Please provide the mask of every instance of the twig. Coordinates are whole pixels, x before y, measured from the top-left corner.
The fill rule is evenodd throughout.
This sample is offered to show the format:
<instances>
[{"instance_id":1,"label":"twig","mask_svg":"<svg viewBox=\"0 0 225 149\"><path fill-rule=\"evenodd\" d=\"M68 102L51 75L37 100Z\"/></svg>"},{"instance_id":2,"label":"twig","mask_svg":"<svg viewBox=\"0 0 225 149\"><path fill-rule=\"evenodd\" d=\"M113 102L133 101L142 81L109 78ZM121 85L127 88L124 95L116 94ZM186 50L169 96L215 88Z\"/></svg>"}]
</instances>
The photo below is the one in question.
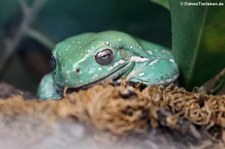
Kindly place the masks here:
<instances>
[{"instance_id":1,"label":"twig","mask_svg":"<svg viewBox=\"0 0 225 149\"><path fill-rule=\"evenodd\" d=\"M13 39L7 39L5 43L5 49L3 53L0 58L1 59L0 64L0 77L4 74L2 73L5 68L5 66L10 58L13 54L15 51L21 40L26 34L30 27L36 15L42 7L47 0L35 0L32 6L30 8L27 4L25 0L18 0L20 5L22 8L24 16L17 30Z\"/></svg>"},{"instance_id":2,"label":"twig","mask_svg":"<svg viewBox=\"0 0 225 149\"><path fill-rule=\"evenodd\" d=\"M36 40L45 46L49 49L53 49L55 45L55 43L49 38L44 34L41 32L34 29L30 29L27 31L27 35L32 38Z\"/></svg>"}]
</instances>

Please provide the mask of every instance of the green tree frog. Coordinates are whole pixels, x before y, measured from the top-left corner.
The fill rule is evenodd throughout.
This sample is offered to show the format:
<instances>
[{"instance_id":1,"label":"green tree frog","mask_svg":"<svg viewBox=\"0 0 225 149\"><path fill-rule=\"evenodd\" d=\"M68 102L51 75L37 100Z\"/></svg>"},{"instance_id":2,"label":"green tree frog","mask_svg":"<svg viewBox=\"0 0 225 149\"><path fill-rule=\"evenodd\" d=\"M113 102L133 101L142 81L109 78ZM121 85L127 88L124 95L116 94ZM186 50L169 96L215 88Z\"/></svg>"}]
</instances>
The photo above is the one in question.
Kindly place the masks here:
<instances>
[{"instance_id":1,"label":"green tree frog","mask_svg":"<svg viewBox=\"0 0 225 149\"><path fill-rule=\"evenodd\" d=\"M40 99L60 99L63 95L63 90L65 87L72 88L76 90L87 87L106 79L117 80L124 78L131 82L138 83L142 83L146 85L161 84L169 84L177 80L179 73L178 67L170 51L163 47L140 39L135 38L125 33L117 31L104 31L106 32L94 33L86 33L71 37L57 44L52 53L50 61L50 65L53 69L52 73L45 75L42 80L38 88L38 95Z\"/></svg>"}]
</instances>

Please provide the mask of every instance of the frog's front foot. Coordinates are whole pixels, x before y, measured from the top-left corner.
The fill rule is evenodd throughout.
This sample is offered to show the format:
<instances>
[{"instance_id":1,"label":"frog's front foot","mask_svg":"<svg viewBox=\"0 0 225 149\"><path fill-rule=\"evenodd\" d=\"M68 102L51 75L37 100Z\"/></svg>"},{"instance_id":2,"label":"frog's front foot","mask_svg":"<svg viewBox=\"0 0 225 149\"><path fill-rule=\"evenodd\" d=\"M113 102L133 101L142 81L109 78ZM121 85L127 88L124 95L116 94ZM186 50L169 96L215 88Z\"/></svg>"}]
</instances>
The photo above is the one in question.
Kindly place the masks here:
<instances>
[{"instance_id":1,"label":"frog's front foot","mask_svg":"<svg viewBox=\"0 0 225 149\"><path fill-rule=\"evenodd\" d=\"M42 79L38 87L38 94L37 92L39 99L43 100L50 99L60 99L61 97L59 93L57 92L57 88L54 82L53 78L52 73L48 73L50 74L45 75Z\"/></svg>"}]
</instances>

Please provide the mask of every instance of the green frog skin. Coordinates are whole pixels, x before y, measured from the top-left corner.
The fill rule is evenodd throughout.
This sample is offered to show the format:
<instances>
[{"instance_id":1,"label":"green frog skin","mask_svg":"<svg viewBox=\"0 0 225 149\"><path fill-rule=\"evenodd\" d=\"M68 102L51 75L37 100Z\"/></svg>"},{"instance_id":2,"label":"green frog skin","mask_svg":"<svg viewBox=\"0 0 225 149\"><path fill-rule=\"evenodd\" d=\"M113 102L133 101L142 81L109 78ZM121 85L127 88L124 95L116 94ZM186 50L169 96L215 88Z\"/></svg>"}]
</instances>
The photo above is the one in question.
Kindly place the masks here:
<instances>
[{"instance_id":1,"label":"green frog skin","mask_svg":"<svg viewBox=\"0 0 225 149\"><path fill-rule=\"evenodd\" d=\"M38 95L40 99L60 99L63 95L63 88L72 88L76 90L92 85L106 79L113 80L119 80L125 77L129 82L142 83L146 85L161 84L167 85L176 81L179 75L178 67L170 51L163 47L140 39L135 38L125 33L117 31L104 31L106 32L94 33L86 33L71 37L57 44L52 53L50 63L53 70L52 72L44 76L38 88Z\"/></svg>"}]
</instances>

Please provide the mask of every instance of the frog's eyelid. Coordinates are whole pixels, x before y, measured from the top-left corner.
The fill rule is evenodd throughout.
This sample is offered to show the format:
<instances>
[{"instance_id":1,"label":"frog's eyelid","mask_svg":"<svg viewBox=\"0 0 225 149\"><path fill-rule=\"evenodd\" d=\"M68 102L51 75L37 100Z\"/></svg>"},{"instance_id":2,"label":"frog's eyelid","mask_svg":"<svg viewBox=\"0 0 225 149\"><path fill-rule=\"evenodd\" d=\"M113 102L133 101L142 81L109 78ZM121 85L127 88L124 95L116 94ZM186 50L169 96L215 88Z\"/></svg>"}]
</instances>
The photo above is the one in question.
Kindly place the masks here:
<instances>
[{"instance_id":1,"label":"frog's eyelid","mask_svg":"<svg viewBox=\"0 0 225 149\"><path fill-rule=\"evenodd\" d=\"M95 61L99 64L103 66L105 66L111 64L114 59L114 54L111 49L104 49L104 50L97 52L95 56Z\"/></svg>"},{"instance_id":2,"label":"frog's eyelid","mask_svg":"<svg viewBox=\"0 0 225 149\"><path fill-rule=\"evenodd\" d=\"M98 52L95 52L94 56L96 56L98 53L107 49L111 50L114 55L115 53L115 52L114 48L113 48L109 46L105 46L97 49L100 49L96 51Z\"/></svg>"}]
</instances>

